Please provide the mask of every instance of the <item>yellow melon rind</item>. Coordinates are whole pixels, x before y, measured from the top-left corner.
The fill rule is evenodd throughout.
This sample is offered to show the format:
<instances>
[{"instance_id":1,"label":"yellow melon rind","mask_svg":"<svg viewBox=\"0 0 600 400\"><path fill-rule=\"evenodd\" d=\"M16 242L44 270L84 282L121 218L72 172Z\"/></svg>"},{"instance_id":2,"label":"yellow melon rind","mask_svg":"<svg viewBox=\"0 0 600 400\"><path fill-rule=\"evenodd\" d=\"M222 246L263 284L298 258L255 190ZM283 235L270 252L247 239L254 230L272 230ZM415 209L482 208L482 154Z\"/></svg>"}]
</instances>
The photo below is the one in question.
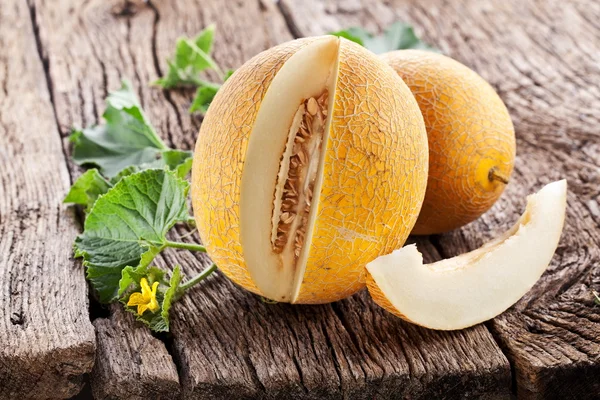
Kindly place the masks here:
<instances>
[{"instance_id":1,"label":"yellow melon rind","mask_svg":"<svg viewBox=\"0 0 600 400\"><path fill-rule=\"evenodd\" d=\"M347 297L365 286L366 276L365 265L377 257L402 246L416 221L425 192L428 164L427 138L424 123L417 104L409 89L387 64L360 46L344 39L339 39L335 95L330 101L328 139L323 150L321 185L318 200L311 211L315 217L307 260L292 303L326 303ZM254 280L245 260L240 227L240 205L243 170L247 155L250 136L263 100L275 76L292 56L320 38L307 38L286 43L259 54L239 69L223 86L215 98L203 122L196 147L192 175L192 197L195 217L201 238L213 260L232 281L257 294L265 295Z\"/></svg>"}]
</instances>

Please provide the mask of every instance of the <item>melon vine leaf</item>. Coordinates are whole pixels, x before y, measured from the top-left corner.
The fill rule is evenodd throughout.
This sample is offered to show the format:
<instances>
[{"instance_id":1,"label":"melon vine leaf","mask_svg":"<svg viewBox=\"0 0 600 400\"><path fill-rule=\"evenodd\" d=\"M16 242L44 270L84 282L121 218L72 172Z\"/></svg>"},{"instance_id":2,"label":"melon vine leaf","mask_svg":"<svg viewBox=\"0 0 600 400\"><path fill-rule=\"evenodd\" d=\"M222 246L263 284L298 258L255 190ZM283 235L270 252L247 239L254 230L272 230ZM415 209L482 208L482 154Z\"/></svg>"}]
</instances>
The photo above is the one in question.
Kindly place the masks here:
<instances>
[{"instance_id":1,"label":"melon vine leaf","mask_svg":"<svg viewBox=\"0 0 600 400\"><path fill-rule=\"evenodd\" d=\"M85 221L84 232L75 240L75 255L84 258L84 265L87 270L87 276L98 293L101 302L109 302L117 298L123 268L128 266L149 265L153 259L167 244L166 234L175 223L187 221L189 217L186 200L189 187L189 183L176 176L175 172L158 169L148 169L122 178L115 186L97 200Z\"/></svg>"},{"instance_id":2,"label":"melon vine leaf","mask_svg":"<svg viewBox=\"0 0 600 400\"><path fill-rule=\"evenodd\" d=\"M163 301L160 303L161 307L160 318L153 318L149 324L150 328L155 331L169 331L169 312L172 305L177 299L181 280L180 266L176 265L174 269L170 280L168 289L165 291Z\"/></svg>"},{"instance_id":3,"label":"melon vine leaf","mask_svg":"<svg viewBox=\"0 0 600 400\"><path fill-rule=\"evenodd\" d=\"M192 152L179 150L168 150L161 153L161 158L148 163L126 167L108 181L95 168L87 171L78 178L72 186L69 191L63 202L76 204L84 206L85 214L89 213L93 205L99 196L104 194L124 177L147 169L165 169L174 171L176 176L183 179L189 174L192 166Z\"/></svg>"},{"instance_id":4,"label":"melon vine leaf","mask_svg":"<svg viewBox=\"0 0 600 400\"><path fill-rule=\"evenodd\" d=\"M197 89L196 94L189 111L192 113L198 111L204 114L206 113L211 103L218 91L222 85L217 83L203 82ZM224 82L233 74L234 70L228 70L224 77Z\"/></svg>"},{"instance_id":5,"label":"melon vine leaf","mask_svg":"<svg viewBox=\"0 0 600 400\"><path fill-rule=\"evenodd\" d=\"M185 178L190 171L192 166L193 154L191 151L175 150L166 150L161 153L160 158L150 162L138 165L132 165L125 168L112 178L109 180L113 184L117 183L123 177L148 169L166 169L174 171L178 177Z\"/></svg>"},{"instance_id":6,"label":"melon vine leaf","mask_svg":"<svg viewBox=\"0 0 600 400\"><path fill-rule=\"evenodd\" d=\"M329 33L335 36L343 37L347 39L355 42L363 46L373 52L379 54L394 50L407 49L420 49L432 51L439 51L422 40L416 35L412 26L401 22L396 22L387 27L382 35L373 35L362 28L358 27L353 27L335 32Z\"/></svg>"},{"instance_id":7,"label":"melon vine leaf","mask_svg":"<svg viewBox=\"0 0 600 400\"><path fill-rule=\"evenodd\" d=\"M67 195L63 201L65 203L72 203L81 205L85 207L85 212L88 213L99 196L104 194L114 185L102 177L97 169L90 169L80 176L71 187Z\"/></svg>"},{"instance_id":8,"label":"melon vine leaf","mask_svg":"<svg viewBox=\"0 0 600 400\"><path fill-rule=\"evenodd\" d=\"M195 45L201 50L207 54L210 54L212 50L214 39L215 28L215 24L211 24L200 32L194 39Z\"/></svg>"},{"instance_id":9,"label":"melon vine leaf","mask_svg":"<svg viewBox=\"0 0 600 400\"><path fill-rule=\"evenodd\" d=\"M189 151L177 150L169 150L162 153L162 157L160 161L164 164L162 166L174 171L179 178L185 178L191 170L192 166L193 156L193 152Z\"/></svg>"},{"instance_id":10,"label":"melon vine leaf","mask_svg":"<svg viewBox=\"0 0 600 400\"><path fill-rule=\"evenodd\" d=\"M368 39L372 37L370 33L361 28L357 27L352 27L345 29L328 33L331 35L341 37L354 42L364 47L365 45L365 39Z\"/></svg>"},{"instance_id":11,"label":"melon vine leaf","mask_svg":"<svg viewBox=\"0 0 600 400\"><path fill-rule=\"evenodd\" d=\"M174 58L168 61L168 70L166 75L153 83L166 89L177 87L194 86L201 86L203 82L198 76L203 70L211 69L215 70L219 75L223 75L221 70L210 55L212 48L215 26L211 25L202 31L193 39L182 37L177 40Z\"/></svg>"},{"instance_id":12,"label":"melon vine leaf","mask_svg":"<svg viewBox=\"0 0 600 400\"><path fill-rule=\"evenodd\" d=\"M139 165L152 162L161 157L163 152L171 150L162 142L143 111L136 96L127 80L122 80L122 87L118 90L110 93L106 100L107 108L103 115L105 124L95 126L73 131L70 138L73 143L73 160L80 165L96 165L104 176L112 177L128 166Z\"/></svg>"}]
</instances>

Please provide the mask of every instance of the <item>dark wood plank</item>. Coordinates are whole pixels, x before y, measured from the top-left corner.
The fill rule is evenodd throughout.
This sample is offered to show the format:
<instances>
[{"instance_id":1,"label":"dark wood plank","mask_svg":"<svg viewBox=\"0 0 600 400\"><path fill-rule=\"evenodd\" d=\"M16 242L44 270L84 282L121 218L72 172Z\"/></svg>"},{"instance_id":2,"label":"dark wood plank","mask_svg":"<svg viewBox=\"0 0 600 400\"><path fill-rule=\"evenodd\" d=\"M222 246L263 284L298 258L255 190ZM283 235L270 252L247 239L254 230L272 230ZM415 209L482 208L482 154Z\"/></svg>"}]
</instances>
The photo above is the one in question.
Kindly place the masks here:
<instances>
[{"instance_id":1,"label":"dark wood plank","mask_svg":"<svg viewBox=\"0 0 600 400\"><path fill-rule=\"evenodd\" d=\"M313 307L264 304L256 297L239 289L219 274L187 295L173 310L171 352L179 369L184 397L197 398L230 397L307 398L371 397L460 398L465 394L473 396L508 394L510 378L508 363L485 327L481 326L461 332L442 334L411 326L389 315L372 303L364 292L340 303ZM201 118L188 116L190 93L164 92L148 87L147 83L164 71L166 57L171 54L176 37L185 33L192 35L210 22L218 23L216 58L225 67L235 67L258 52L292 37L279 10L270 2L198 2L155 3L148 7L137 3L124 11L122 2L94 0L83 4L73 1L50 5L40 2L36 11L40 16L42 45L49 55L59 124L64 135L73 123L83 125L97 121L106 91L118 87L120 76L132 77L146 110L163 136L176 147L192 148ZM181 250L167 253L158 263L169 266L180 263L187 275L202 270L209 260ZM429 242L424 242L431 258L439 257ZM66 24L63 15L71 16Z\"/></svg>"},{"instance_id":2,"label":"dark wood plank","mask_svg":"<svg viewBox=\"0 0 600 400\"><path fill-rule=\"evenodd\" d=\"M88 316L87 286L80 266L71 259L71 244L77 232L76 220L72 212L62 205L62 199L70 184L42 61L36 46L35 21L26 2L20 1L0 6L0 156L0 399L51 399L71 397L81 389L84 375L92 369L95 345L94 331Z\"/></svg>"},{"instance_id":3,"label":"dark wood plank","mask_svg":"<svg viewBox=\"0 0 600 400\"><path fill-rule=\"evenodd\" d=\"M133 315L124 311L121 305L113 305L111 309L111 316L107 318L98 318L93 323L96 329L97 341L96 361L91 376L93 395L96 400L105 399L129 399L133 400L152 399L170 399L177 398L180 393L180 388L177 370L163 342L149 334L147 328L141 324L135 323Z\"/></svg>"},{"instance_id":4,"label":"dark wood plank","mask_svg":"<svg viewBox=\"0 0 600 400\"><path fill-rule=\"evenodd\" d=\"M454 232L433 238L447 258L476 248L508 227L523 209L526 195L552 180L568 177L570 194L565 230L557 253L547 272L533 289L512 309L494 320L489 326L507 353L516 373L517 393L520 398L597 398L600 388L600 319L590 291L598 290L600 283L600 231L598 227L600 223L600 136L598 129L600 118L600 54L597 50L600 42L600 3L591 1L510 1L501 3L474 1L413 2L399 1L376 5L369 1L343 2L294 2L285 0L282 6L291 26L303 34L316 34L352 25L366 26L374 30L397 20L413 23L422 34L445 53L471 66L494 85L510 110L517 132L517 157L515 174L505 194L493 209L476 222Z\"/></svg>"}]
</instances>

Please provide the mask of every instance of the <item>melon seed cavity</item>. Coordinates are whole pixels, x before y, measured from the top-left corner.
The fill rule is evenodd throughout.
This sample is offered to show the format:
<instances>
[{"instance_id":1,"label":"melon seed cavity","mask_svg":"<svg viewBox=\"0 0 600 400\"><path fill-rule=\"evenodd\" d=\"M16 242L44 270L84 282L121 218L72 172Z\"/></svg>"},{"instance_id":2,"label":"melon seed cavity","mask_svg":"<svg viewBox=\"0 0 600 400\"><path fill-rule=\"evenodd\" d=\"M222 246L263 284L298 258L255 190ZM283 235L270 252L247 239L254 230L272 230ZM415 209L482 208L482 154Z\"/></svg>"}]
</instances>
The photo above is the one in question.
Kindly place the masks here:
<instances>
[{"instance_id":1,"label":"melon seed cavity","mask_svg":"<svg viewBox=\"0 0 600 400\"><path fill-rule=\"evenodd\" d=\"M300 255L304 241L312 198L314 185L316 178L327 116L328 91L324 91L321 95L304 100L300 105L291 126L285 150L281 160L276 189L272 222L273 226L271 239L274 252L278 254L285 252L293 253L293 258L296 262Z\"/></svg>"}]
</instances>

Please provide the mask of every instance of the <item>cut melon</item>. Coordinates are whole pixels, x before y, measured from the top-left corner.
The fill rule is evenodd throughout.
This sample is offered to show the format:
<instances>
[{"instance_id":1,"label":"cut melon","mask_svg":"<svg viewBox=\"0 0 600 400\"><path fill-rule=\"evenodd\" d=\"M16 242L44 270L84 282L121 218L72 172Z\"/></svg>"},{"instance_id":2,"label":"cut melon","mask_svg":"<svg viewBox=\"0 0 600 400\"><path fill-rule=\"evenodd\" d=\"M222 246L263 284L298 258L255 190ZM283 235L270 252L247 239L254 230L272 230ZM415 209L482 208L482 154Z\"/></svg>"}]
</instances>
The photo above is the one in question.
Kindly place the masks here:
<instances>
[{"instance_id":1,"label":"cut melon","mask_svg":"<svg viewBox=\"0 0 600 400\"><path fill-rule=\"evenodd\" d=\"M364 288L368 262L403 245L417 218L425 194L428 160L427 138L424 123L416 101L405 84L387 64L359 45L332 35L291 41L267 50L248 61L231 76L216 95L203 121L195 150L192 174L192 199L198 230L211 258L225 275L245 289L280 302L303 303L324 303L342 299Z\"/></svg>"},{"instance_id":2,"label":"cut melon","mask_svg":"<svg viewBox=\"0 0 600 400\"><path fill-rule=\"evenodd\" d=\"M567 184L565 179L547 185L538 192L528 197L526 210L515 225L500 237L471 252L430 264L424 265L422 257L415 245L410 245L378 258L367 265L367 285L372 298L382 307L408 321L431 329L448 330L462 329L490 319L498 315L515 303L536 283L549 264L557 247L561 234L565 217Z\"/></svg>"}]
</instances>

